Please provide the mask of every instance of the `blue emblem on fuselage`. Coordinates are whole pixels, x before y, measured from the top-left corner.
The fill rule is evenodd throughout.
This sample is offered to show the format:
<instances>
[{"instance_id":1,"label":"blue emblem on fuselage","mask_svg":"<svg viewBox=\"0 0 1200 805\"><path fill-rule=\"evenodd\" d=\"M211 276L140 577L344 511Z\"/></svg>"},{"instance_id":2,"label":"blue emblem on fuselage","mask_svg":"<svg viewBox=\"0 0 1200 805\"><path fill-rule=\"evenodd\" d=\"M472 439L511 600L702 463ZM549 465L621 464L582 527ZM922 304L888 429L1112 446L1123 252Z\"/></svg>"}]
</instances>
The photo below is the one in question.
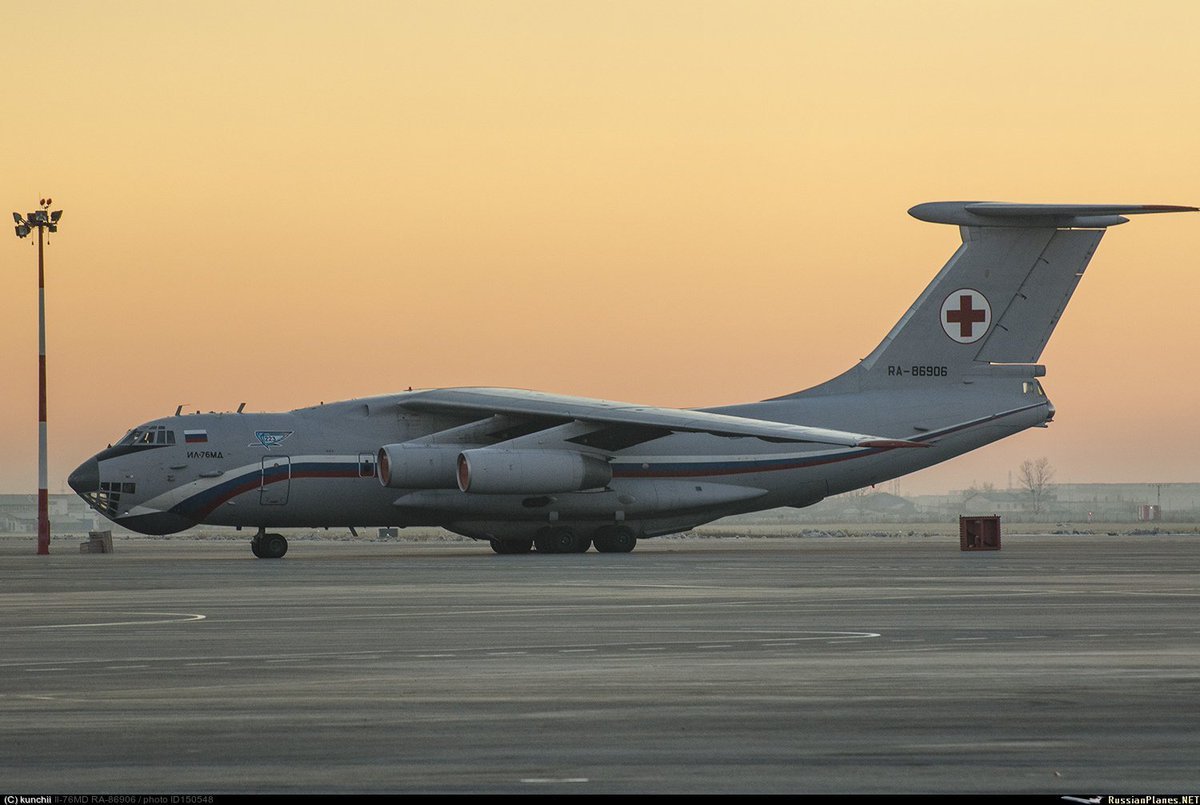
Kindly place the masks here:
<instances>
[{"instance_id":1,"label":"blue emblem on fuselage","mask_svg":"<svg viewBox=\"0 0 1200 805\"><path fill-rule=\"evenodd\" d=\"M293 431L256 431L255 435L257 442L252 443L248 446L261 446L267 448L271 448L280 443L292 435Z\"/></svg>"}]
</instances>

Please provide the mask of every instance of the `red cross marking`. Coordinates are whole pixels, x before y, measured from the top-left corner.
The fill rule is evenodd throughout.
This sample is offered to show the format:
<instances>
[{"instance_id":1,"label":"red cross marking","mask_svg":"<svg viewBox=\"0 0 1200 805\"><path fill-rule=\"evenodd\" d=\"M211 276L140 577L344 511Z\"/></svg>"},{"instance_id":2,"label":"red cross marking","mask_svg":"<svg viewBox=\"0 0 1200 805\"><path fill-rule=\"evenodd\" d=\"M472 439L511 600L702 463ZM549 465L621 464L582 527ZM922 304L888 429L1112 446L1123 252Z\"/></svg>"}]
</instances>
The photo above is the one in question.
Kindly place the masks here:
<instances>
[{"instance_id":1,"label":"red cross marking","mask_svg":"<svg viewBox=\"0 0 1200 805\"><path fill-rule=\"evenodd\" d=\"M960 328L959 338L967 339L973 337L973 323L986 321L986 310L973 308L971 294L961 294L959 298L959 310L947 310L945 314L947 323L958 323Z\"/></svg>"}]
</instances>

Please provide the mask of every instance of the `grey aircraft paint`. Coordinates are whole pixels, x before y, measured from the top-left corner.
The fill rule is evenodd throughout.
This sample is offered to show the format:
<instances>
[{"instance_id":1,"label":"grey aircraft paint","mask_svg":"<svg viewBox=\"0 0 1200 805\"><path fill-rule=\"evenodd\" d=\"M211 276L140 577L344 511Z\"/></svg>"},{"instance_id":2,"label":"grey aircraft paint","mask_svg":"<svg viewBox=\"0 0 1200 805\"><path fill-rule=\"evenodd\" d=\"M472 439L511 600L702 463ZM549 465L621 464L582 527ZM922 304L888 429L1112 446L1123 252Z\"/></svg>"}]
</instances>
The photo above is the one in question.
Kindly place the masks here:
<instances>
[{"instance_id":1,"label":"grey aircraft paint","mask_svg":"<svg viewBox=\"0 0 1200 805\"><path fill-rule=\"evenodd\" d=\"M963 244L874 351L847 372L813 388L757 403L688 411L506 389L470 388L411 391L276 413L215 413L165 417L141 425L73 471L68 483L95 508L121 526L147 533L170 533L201 524L255 528L252 551L262 558L282 557L288 542L270 528L311 527L439 526L490 543L498 553L628 551L642 538L678 532L726 515L783 506L804 507L836 494L912 473L1052 419L1055 412L1038 379L1046 370L1036 363L1107 228L1127 221L1126 215L1189 211L1197 208L1136 205L1039 205L980 202L940 202L915 206L909 213L922 220L960 226Z\"/></svg>"}]
</instances>

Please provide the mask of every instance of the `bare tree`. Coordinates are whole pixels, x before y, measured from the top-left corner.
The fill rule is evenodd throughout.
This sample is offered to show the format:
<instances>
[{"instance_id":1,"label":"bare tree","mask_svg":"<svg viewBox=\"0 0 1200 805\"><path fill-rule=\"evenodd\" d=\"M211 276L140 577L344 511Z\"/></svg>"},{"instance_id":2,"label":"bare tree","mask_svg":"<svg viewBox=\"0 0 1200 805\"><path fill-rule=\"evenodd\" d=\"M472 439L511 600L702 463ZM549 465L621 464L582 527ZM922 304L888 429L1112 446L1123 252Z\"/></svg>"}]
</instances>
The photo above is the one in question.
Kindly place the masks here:
<instances>
[{"instance_id":1,"label":"bare tree","mask_svg":"<svg viewBox=\"0 0 1200 805\"><path fill-rule=\"evenodd\" d=\"M1026 459L1020 466L1018 473L1018 480L1020 488L1030 495L1034 513L1040 513L1044 504L1046 496L1052 487L1052 482L1055 472L1046 457L1042 457L1036 460Z\"/></svg>"}]
</instances>

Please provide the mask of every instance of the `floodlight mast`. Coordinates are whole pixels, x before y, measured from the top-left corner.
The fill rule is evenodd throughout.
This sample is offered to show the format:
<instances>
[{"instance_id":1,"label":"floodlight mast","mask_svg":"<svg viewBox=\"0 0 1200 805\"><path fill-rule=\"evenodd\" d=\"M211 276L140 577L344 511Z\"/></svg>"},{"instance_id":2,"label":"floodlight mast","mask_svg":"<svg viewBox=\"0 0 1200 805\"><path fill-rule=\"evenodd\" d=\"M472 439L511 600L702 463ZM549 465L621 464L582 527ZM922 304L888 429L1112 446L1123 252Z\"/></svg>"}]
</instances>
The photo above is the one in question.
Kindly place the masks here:
<instances>
[{"instance_id":1,"label":"floodlight mast","mask_svg":"<svg viewBox=\"0 0 1200 805\"><path fill-rule=\"evenodd\" d=\"M38 230L39 334L39 441L38 538L37 555L49 555L50 528L48 509L47 422L45 309L44 252L45 229L55 234L62 211L48 212L52 199L46 198L39 201L42 209L28 214L23 221L19 213L13 212L16 233L19 238L25 238L35 226Z\"/></svg>"}]
</instances>

